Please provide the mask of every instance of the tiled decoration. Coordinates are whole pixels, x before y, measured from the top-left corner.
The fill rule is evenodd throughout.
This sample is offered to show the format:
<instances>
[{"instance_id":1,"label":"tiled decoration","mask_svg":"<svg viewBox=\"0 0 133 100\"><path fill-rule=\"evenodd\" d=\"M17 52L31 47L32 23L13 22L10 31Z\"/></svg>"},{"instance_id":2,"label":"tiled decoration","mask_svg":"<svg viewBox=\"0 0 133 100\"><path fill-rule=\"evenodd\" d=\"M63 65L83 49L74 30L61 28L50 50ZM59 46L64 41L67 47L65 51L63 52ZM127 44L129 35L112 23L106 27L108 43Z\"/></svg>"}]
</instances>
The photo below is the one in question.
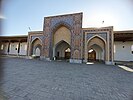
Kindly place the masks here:
<instances>
[{"instance_id":1,"label":"tiled decoration","mask_svg":"<svg viewBox=\"0 0 133 100\"><path fill-rule=\"evenodd\" d=\"M82 39L83 39L82 34L82 13L77 13L75 14L71 14L67 15L57 16L48 17L44 18L44 26L43 30L44 38L44 56L50 58L52 58L53 42L53 35L58 28L62 25L66 26L70 31L71 33L71 59L75 58L74 57L74 51L76 50L80 51L78 52L79 57L74 59L81 59L82 57L82 42L83 44Z\"/></svg>"},{"instance_id":2,"label":"tiled decoration","mask_svg":"<svg viewBox=\"0 0 133 100\"><path fill-rule=\"evenodd\" d=\"M44 20L43 31L39 34L35 32L32 33L34 34L29 34L28 43L28 48L30 48L30 46L33 40L37 38L39 38L41 40L42 44L42 56L45 58L52 59L53 57L53 37L55 32L62 26L64 26L70 30L71 34L71 44L70 42L71 50L71 58L69 59L75 59L80 60L84 59L85 52L84 54L85 48L85 40L88 40L95 36L99 36L100 37L106 42L108 42L109 57L110 61L112 60L113 56L113 51L112 47L113 43L113 27L95 28L89 28L83 29L82 26L82 20L83 14L81 13L77 13L73 14L61 15L57 16L45 17ZM31 50L27 51L30 52L30 51Z\"/></svg>"},{"instance_id":3,"label":"tiled decoration","mask_svg":"<svg viewBox=\"0 0 133 100\"><path fill-rule=\"evenodd\" d=\"M106 41L107 44L108 42L109 49L108 47L109 53L108 57L109 55L109 61L111 61L113 57L113 47L112 49L113 41L113 27L105 27L107 28L103 28L97 29L97 28L85 30L83 30L83 33L87 34L85 38L87 39L85 40L88 40L93 37L96 36L98 36L102 38Z\"/></svg>"}]
</instances>

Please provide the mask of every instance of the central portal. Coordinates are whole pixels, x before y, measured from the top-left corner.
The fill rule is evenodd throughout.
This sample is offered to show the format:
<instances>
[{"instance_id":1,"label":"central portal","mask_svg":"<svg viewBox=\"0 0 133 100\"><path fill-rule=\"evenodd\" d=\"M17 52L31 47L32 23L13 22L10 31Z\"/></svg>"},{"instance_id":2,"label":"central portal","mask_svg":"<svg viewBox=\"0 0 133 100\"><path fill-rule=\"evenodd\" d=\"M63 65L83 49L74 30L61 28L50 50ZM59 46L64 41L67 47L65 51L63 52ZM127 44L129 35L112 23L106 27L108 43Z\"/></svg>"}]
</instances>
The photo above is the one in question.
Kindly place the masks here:
<instances>
[{"instance_id":1,"label":"central portal","mask_svg":"<svg viewBox=\"0 0 133 100\"><path fill-rule=\"evenodd\" d=\"M54 60L66 60L71 58L71 45L70 47L71 39L71 32L70 31L66 26L62 25L61 26L57 28L54 34L53 41L53 56Z\"/></svg>"}]
</instances>

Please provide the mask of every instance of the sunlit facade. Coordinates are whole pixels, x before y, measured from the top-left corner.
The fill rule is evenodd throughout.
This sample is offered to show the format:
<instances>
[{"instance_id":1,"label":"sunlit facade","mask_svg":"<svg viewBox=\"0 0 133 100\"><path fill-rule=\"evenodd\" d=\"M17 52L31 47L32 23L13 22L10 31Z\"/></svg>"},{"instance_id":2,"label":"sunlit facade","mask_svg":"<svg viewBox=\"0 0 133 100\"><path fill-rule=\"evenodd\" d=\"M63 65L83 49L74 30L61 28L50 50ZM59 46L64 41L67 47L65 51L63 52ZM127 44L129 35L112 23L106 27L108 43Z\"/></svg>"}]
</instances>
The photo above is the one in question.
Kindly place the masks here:
<instances>
[{"instance_id":1,"label":"sunlit facade","mask_svg":"<svg viewBox=\"0 0 133 100\"><path fill-rule=\"evenodd\" d=\"M78 63L89 62L94 61L105 62L105 64L114 64L115 61L133 61L133 32L132 30L122 31L113 31L113 26L96 28L82 28L82 23L83 13L73 13L75 14L71 14L63 15L46 17L44 18L44 22L43 31L30 31L27 36L1 36L0 39L0 46L1 54L12 55L31 57L35 56L38 57L43 60L65 60L70 62L71 63Z\"/></svg>"}]
</instances>

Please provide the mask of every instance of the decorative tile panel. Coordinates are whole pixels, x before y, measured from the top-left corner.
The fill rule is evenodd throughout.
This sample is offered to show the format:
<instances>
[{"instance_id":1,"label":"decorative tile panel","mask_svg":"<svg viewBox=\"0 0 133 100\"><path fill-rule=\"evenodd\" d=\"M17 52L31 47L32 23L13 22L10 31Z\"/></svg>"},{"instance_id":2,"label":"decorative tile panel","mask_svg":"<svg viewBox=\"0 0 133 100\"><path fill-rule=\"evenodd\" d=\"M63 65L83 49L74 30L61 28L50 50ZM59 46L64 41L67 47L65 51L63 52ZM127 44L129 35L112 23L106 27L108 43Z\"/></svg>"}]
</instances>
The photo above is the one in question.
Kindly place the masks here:
<instances>
[{"instance_id":1,"label":"decorative tile panel","mask_svg":"<svg viewBox=\"0 0 133 100\"><path fill-rule=\"evenodd\" d=\"M78 13L76 14L72 14L68 15L58 16L46 17L44 21L44 37L45 35L44 40L44 49L45 53L47 50L47 55L45 54L46 57L48 57L52 58L53 42L53 35L55 31L56 30L57 30L60 25L63 25L67 27L67 29L68 27L71 33L71 58L73 58L74 49L77 48L75 49L79 50L80 54L82 53L82 44L81 46L82 38L82 13ZM80 57L81 59L81 56Z\"/></svg>"},{"instance_id":2,"label":"decorative tile panel","mask_svg":"<svg viewBox=\"0 0 133 100\"><path fill-rule=\"evenodd\" d=\"M73 24L73 17L71 16L67 16L69 17L56 17L51 19L51 28L55 27L55 25L56 25L60 22L68 23L68 24L72 26Z\"/></svg>"},{"instance_id":3,"label":"decorative tile panel","mask_svg":"<svg viewBox=\"0 0 133 100\"><path fill-rule=\"evenodd\" d=\"M103 32L101 33L87 33L87 40L96 35L100 36L101 37L106 40L107 40L107 32Z\"/></svg>"},{"instance_id":4,"label":"decorative tile panel","mask_svg":"<svg viewBox=\"0 0 133 100\"><path fill-rule=\"evenodd\" d=\"M44 36L36 35L31 37L31 41L32 41L37 38L38 38L42 41L41 42L44 40Z\"/></svg>"}]
</instances>

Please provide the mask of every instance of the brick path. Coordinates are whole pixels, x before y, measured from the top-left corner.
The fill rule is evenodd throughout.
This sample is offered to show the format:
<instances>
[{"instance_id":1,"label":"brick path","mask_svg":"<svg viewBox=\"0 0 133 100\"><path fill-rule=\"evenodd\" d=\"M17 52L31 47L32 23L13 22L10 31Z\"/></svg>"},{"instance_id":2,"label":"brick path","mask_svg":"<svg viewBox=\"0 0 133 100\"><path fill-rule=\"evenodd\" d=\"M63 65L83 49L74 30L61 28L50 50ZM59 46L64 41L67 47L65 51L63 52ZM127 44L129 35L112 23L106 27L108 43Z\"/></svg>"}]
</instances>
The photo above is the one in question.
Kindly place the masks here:
<instances>
[{"instance_id":1,"label":"brick path","mask_svg":"<svg viewBox=\"0 0 133 100\"><path fill-rule=\"evenodd\" d=\"M65 62L52 62L33 60L17 58L8 58L4 57L6 58L0 58L2 59L1 63L3 63L3 66L1 66L0 81L0 90L1 88L0 96L1 100L132 100L133 98L133 73L124 70L116 66L109 66L102 64L86 65L88 64L72 64Z\"/></svg>"}]
</instances>

